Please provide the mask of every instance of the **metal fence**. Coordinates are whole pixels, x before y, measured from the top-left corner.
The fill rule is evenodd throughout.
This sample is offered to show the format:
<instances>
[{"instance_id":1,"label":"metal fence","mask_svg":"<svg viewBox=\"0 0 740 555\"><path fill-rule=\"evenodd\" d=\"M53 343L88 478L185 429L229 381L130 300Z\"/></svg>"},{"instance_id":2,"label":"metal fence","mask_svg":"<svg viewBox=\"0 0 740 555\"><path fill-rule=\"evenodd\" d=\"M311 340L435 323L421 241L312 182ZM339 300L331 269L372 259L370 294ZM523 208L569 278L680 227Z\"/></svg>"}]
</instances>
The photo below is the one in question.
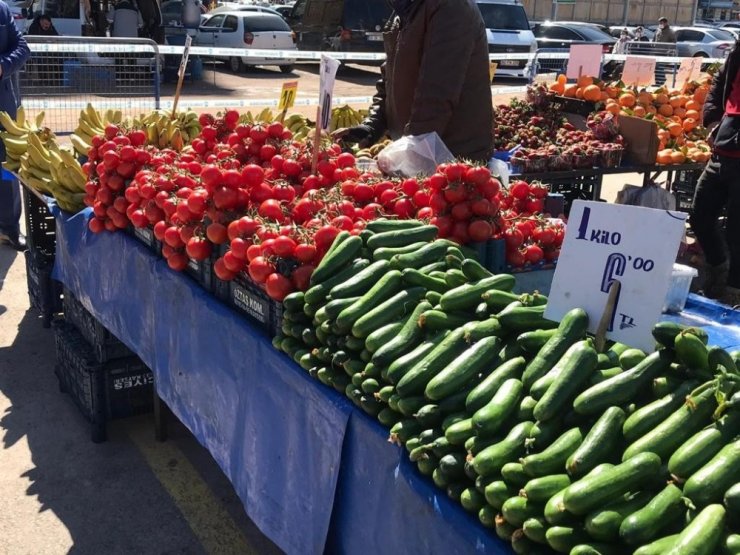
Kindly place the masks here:
<instances>
[{"instance_id":1,"label":"metal fence","mask_svg":"<svg viewBox=\"0 0 740 555\"><path fill-rule=\"evenodd\" d=\"M160 57L157 44L150 40L79 37L42 37L28 36L27 41L31 50L31 56L20 75L20 83L24 106L30 119L43 110L45 114L45 124L59 134L70 133L77 127L80 111L90 102L99 110L120 110L124 116L133 116L160 106Z\"/></svg>"}]
</instances>

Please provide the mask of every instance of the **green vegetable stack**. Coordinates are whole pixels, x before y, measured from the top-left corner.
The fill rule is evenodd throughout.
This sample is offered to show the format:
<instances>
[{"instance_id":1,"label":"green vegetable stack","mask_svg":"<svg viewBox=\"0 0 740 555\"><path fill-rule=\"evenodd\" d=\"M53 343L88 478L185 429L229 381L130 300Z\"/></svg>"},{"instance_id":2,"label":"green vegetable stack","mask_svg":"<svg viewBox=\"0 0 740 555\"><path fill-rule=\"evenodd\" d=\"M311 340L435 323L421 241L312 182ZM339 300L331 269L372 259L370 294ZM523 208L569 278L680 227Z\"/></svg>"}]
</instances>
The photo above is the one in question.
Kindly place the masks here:
<instances>
[{"instance_id":1,"label":"green vegetable stack","mask_svg":"<svg viewBox=\"0 0 740 555\"><path fill-rule=\"evenodd\" d=\"M454 244L436 238L436 228L418 222L377 220L357 237L340 234L313 276L310 290L286 297L282 332L273 342L316 378L341 392L390 429L390 440L404 446L419 469L519 553L624 554L740 554L740 373L740 353L707 346L707 335L699 329L660 322L653 331L659 349L650 355L618 343L599 354L587 334L588 318L583 309L572 309L559 324L544 319L546 297L536 294L515 295L513 276L491 274Z\"/></svg>"}]
</instances>

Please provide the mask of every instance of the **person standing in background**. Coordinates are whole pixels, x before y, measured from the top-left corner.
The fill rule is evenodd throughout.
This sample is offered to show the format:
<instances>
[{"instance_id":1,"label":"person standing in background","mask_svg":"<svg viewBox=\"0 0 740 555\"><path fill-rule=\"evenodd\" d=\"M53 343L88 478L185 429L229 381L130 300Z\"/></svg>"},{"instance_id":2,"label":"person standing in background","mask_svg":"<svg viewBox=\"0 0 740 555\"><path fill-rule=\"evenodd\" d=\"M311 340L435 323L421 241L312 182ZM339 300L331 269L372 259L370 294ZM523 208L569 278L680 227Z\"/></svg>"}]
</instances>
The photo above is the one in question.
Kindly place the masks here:
<instances>
[{"instance_id":1,"label":"person standing in background","mask_svg":"<svg viewBox=\"0 0 740 555\"><path fill-rule=\"evenodd\" d=\"M629 33L627 29L623 29L620 34L620 36L613 48L613 54L626 54L627 44L630 40Z\"/></svg>"},{"instance_id":2,"label":"person standing in background","mask_svg":"<svg viewBox=\"0 0 740 555\"><path fill-rule=\"evenodd\" d=\"M374 144L387 132L393 140L405 135L412 136L436 132L453 155L485 163L489 162L493 147L493 116L486 29L479 10L473 0L392 0L393 13L386 24L384 42L386 56L369 115L361 125L336 131L333 138L362 146Z\"/></svg>"},{"instance_id":3,"label":"person standing in background","mask_svg":"<svg viewBox=\"0 0 740 555\"><path fill-rule=\"evenodd\" d=\"M707 164L697 184L690 220L690 224L704 253L705 259L705 276L704 292L706 296L717 299L731 306L740 305L740 181L738 177L740 173L740 47L736 43L714 80L704 106L703 125L707 128L717 125L710 135L713 151L712 158ZM719 230L719 220L722 209L726 209L726 234Z\"/></svg>"},{"instance_id":4,"label":"person standing in background","mask_svg":"<svg viewBox=\"0 0 740 555\"><path fill-rule=\"evenodd\" d=\"M0 0L0 110L7 112L12 118L16 118L17 110L21 103L21 97L18 85L18 73L30 56L30 50L22 34L18 29L8 6L4 1ZM21 199L19 182L14 179L0 181L0 243L7 244L19 251L25 250L26 246L25 237L20 233ZM5 148L0 140L0 160L5 161Z\"/></svg>"},{"instance_id":5,"label":"person standing in background","mask_svg":"<svg viewBox=\"0 0 740 555\"><path fill-rule=\"evenodd\" d=\"M661 17L658 22L658 29L656 33L654 38L654 42L659 43L676 43L676 36L674 31L670 26L666 17Z\"/></svg>"},{"instance_id":6,"label":"person standing in background","mask_svg":"<svg viewBox=\"0 0 740 555\"><path fill-rule=\"evenodd\" d=\"M139 38L139 29L143 24L142 18L134 0L118 0L114 6L110 19L112 25L111 36L118 38Z\"/></svg>"}]
</instances>

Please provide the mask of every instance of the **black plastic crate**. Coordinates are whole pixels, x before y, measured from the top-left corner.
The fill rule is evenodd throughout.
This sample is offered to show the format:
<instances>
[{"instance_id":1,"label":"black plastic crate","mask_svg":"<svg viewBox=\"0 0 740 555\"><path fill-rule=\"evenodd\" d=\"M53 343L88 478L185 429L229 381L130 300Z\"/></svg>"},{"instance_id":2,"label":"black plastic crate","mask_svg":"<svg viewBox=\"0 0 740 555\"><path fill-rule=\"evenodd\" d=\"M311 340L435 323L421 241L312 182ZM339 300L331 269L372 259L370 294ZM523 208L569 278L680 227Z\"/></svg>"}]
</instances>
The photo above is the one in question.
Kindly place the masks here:
<instances>
[{"instance_id":1,"label":"black plastic crate","mask_svg":"<svg viewBox=\"0 0 740 555\"><path fill-rule=\"evenodd\" d=\"M602 175L573 175L572 177L555 179L539 178L538 180L549 186L550 192L562 195L564 203L564 214L569 214L572 203L576 200L600 200L596 198L600 193ZM523 179L527 179L527 175L523 175Z\"/></svg>"},{"instance_id":2,"label":"black plastic crate","mask_svg":"<svg viewBox=\"0 0 740 555\"><path fill-rule=\"evenodd\" d=\"M27 283L30 305L41 313L43 327L49 328L54 314L61 313L63 309L62 298L62 284L52 278L53 260L36 252L28 250L24 252L26 265Z\"/></svg>"},{"instance_id":3,"label":"black plastic crate","mask_svg":"<svg viewBox=\"0 0 740 555\"><path fill-rule=\"evenodd\" d=\"M91 441L98 443L106 440L106 421L150 412L153 408L153 374L137 356L119 359L103 364L97 362L92 348L76 328L62 319L55 320L56 373L61 391L69 394L83 415L91 424Z\"/></svg>"},{"instance_id":4,"label":"black plastic crate","mask_svg":"<svg viewBox=\"0 0 740 555\"><path fill-rule=\"evenodd\" d=\"M213 262L210 258L202 261L197 261L193 259L188 259L188 264L184 272L191 277L205 289L211 292L212 282L215 278L213 274Z\"/></svg>"},{"instance_id":5,"label":"black plastic crate","mask_svg":"<svg viewBox=\"0 0 740 555\"><path fill-rule=\"evenodd\" d=\"M162 243L155 238L152 228L138 228L131 226L128 228L129 234L155 254L161 255Z\"/></svg>"},{"instance_id":6,"label":"black plastic crate","mask_svg":"<svg viewBox=\"0 0 740 555\"><path fill-rule=\"evenodd\" d=\"M237 278L229 283L229 296L227 303L240 313L244 315L268 332L272 338L279 333L282 322L282 304L272 299L245 274L240 274Z\"/></svg>"},{"instance_id":7,"label":"black plastic crate","mask_svg":"<svg viewBox=\"0 0 740 555\"><path fill-rule=\"evenodd\" d=\"M676 198L676 210L679 211L689 213L693 207L693 203L694 193L692 192L688 193L674 190L673 194Z\"/></svg>"},{"instance_id":8,"label":"black plastic crate","mask_svg":"<svg viewBox=\"0 0 740 555\"><path fill-rule=\"evenodd\" d=\"M671 183L671 190L674 192L693 195L695 191L698 180L703 170L682 170L674 173L672 182Z\"/></svg>"},{"instance_id":9,"label":"black plastic crate","mask_svg":"<svg viewBox=\"0 0 740 555\"><path fill-rule=\"evenodd\" d=\"M92 315L68 289L63 288L63 310L66 321L74 326L91 346L97 362L102 363L115 359L134 356L134 353L110 332Z\"/></svg>"},{"instance_id":10,"label":"black plastic crate","mask_svg":"<svg viewBox=\"0 0 740 555\"><path fill-rule=\"evenodd\" d=\"M587 117L596 110L596 106L594 102L568 97L556 96L550 100L550 104L551 108L559 112L570 114L575 114Z\"/></svg>"},{"instance_id":11,"label":"black plastic crate","mask_svg":"<svg viewBox=\"0 0 740 555\"><path fill-rule=\"evenodd\" d=\"M21 186L24 208L26 228L26 235L28 247L33 252L53 261L55 255L56 243L56 220L49 210L47 204L35 194L31 192L24 186Z\"/></svg>"}]
</instances>

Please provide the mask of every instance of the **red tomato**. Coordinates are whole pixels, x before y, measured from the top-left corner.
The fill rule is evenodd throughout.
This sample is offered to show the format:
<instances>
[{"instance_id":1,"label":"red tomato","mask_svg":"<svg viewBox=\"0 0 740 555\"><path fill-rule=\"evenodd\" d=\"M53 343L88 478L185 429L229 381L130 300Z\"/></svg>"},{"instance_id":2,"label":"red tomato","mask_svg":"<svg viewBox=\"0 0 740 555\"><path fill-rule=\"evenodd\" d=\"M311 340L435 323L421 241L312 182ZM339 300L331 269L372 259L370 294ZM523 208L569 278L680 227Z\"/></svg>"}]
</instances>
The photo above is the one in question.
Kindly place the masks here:
<instances>
[{"instance_id":1,"label":"red tomato","mask_svg":"<svg viewBox=\"0 0 740 555\"><path fill-rule=\"evenodd\" d=\"M317 251L316 246L312 244L302 243L296 246L294 254L295 258L300 262L304 264L310 263L315 259Z\"/></svg>"},{"instance_id":2,"label":"red tomato","mask_svg":"<svg viewBox=\"0 0 740 555\"><path fill-rule=\"evenodd\" d=\"M515 250L519 248L524 241L524 237L521 231L516 228L508 228L504 233L504 238L506 243L507 249L511 250Z\"/></svg>"},{"instance_id":3,"label":"red tomato","mask_svg":"<svg viewBox=\"0 0 740 555\"><path fill-rule=\"evenodd\" d=\"M250 243L241 238L237 237L231 240L230 245L230 251L233 255L235 257L242 261L248 261L248 257L247 253Z\"/></svg>"},{"instance_id":4,"label":"red tomato","mask_svg":"<svg viewBox=\"0 0 740 555\"><path fill-rule=\"evenodd\" d=\"M438 192L432 194L430 200L429 205L436 214L444 214L449 207L449 203L445 199L444 194Z\"/></svg>"},{"instance_id":5,"label":"red tomato","mask_svg":"<svg viewBox=\"0 0 740 555\"><path fill-rule=\"evenodd\" d=\"M281 203L277 200L273 199L269 199L262 202L259 207L258 211L259 215L265 218L274 220L279 221L283 219L283 213Z\"/></svg>"},{"instance_id":6,"label":"red tomato","mask_svg":"<svg viewBox=\"0 0 740 555\"><path fill-rule=\"evenodd\" d=\"M518 268L524 266L526 260L524 254L518 248L513 250L507 250L506 257L508 263L513 267Z\"/></svg>"},{"instance_id":7,"label":"red tomato","mask_svg":"<svg viewBox=\"0 0 740 555\"><path fill-rule=\"evenodd\" d=\"M424 207L419 209L416 215L417 218L423 220L427 220L432 218L434 214L433 213L432 209L429 207Z\"/></svg>"},{"instance_id":8,"label":"red tomato","mask_svg":"<svg viewBox=\"0 0 740 555\"><path fill-rule=\"evenodd\" d=\"M246 259L250 262L256 258L262 255L262 246L258 244L251 244L246 250Z\"/></svg>"},{"instance_id":9,"label":"red tomato","mask_svg":"<svg viewBox=\"0 0 740 555\"><path fill-rule=\"evenodd\" d=\"M267 278L275 271L275 267L268 260L263 257L257 257L250 262L248 266L248 271L251 278L258 283L264 283Z\"/></svg>"},{"instance_id":10,"label":"red tomato","mask_svg":"<svg viewBox=\"0 0 740 555\"><path fill-rule=\"evenodd\" d=\"M246 261L242 260L235 256L232 251L227 251L223 257L224 264L227 269L232 272L237 273L243 270L246 265Z\"/></svg>"},{"instance_id":11,"label":"red tomato","mask_svg":"<svg viewBox=\"0 0 740 555\"><path fill-rule=\"evenodd\" d=\"M529 186L526 182L522 181L514 181L509 187L510 194L516 199L522 200L527 198L529 194Z\"/></svg>"},{"instance_id":12,"label":"red tomato","mask_svg":"<svg viewBox=\"0 0 740 555\"><path fill-rule=\"evenodd\" d=\"M472 203L471 208L473 214L480 216L490 216L494 214L494 208L491 202L485 198L476 200Z\"/></svg>"},{"instance_id":13,"label":"red tomato","mask_svg":"<svg viewBox=\"0 0 740 555\"><path fill-rule=\"evenodd\" d=\"M449 182L454 182L461 181L464 177L468 169L467 165L460 163L455 163L453 164L449 164L444 170L444 174Z\"/></svg>"},{"instance_id":14,"label":"red tomato","mask_svg":"<svg viewBox=\"0 0 740 555\"><path fill-rule=\"evenodd\" d=\"M413 194L413 201L416 207L429 207L430 203L431 196L429 192L422 190L420 190Z\"/></svg>"},{"instance_id":15,"label":"red tomato","mask_svg":"<svg viewBox=\"0 0 740 555\"><path fill-rule=\"evenodd\" d=\"M236 278L236 273L232 272L226 268L223 258L218 258L214 264L214 272L217 278L223 281L231 281Z\"/></svg>"},{"instance_id":16,"label":"red tomato","mask_svg":"<svg viewBox=\"0 0 740 555\"><path fill-rule=\"evenodd\" d=\"M206 235L209 241L213 243L218 245L226 243L228 239L228 235L227 228L223 225L219 223L214 222L209 225L206 230Z\"/></svg>"},{"instance_id":17,"label":"red tomato","mask_svg":"<svg viewBox=\"0 0 740 555\"><path fill-rule=\"evenodd\" d=\"M330 225L325 225L316 231L314 235L314 239L317 249L321 250L329 248L338 234L340 230Z\"/></svg>"},{"instance_id":18,"label":"red tomato","mask_svg":"<svg viewBox=\"0 0 740 555\"><path fill-rule=\"evenodd\" d=\"M375 192L372 187L366 184L361 183L357 183L354 188L352 192L352 196L357 202L362 204L367 203L371 201L375 198Z\"/></svg>"},{"instance_id":19,"label":"red tomato","mask_svg":"<svg viewBox=\"0 0 740 555\"><path fill-rule=\"evenodd\" d=\"M187 241L186 252L191 259L201 261L206 259L211 255L212 244L202 237L192 237Z\"/></svg>"},{"instance_id":20,"label":"red tomato","mask_svg":"<svg viewBox=\"0 0 740 555\"><path fill-rule=\"evenodd\" d=\"M383 214L383 207L376 203L368 203L362 210L362 219L369 221L375 219Z\"/></svg>"},{"instance_id":21,"label":"red tomato","mask_svg":"<svg viewBox=\"0 0 740 555\"><path fill-rule=\"evenodd\" d=\"M490 171L486 167L482 166L474 166L467 169L465 173L465 181L479 187L483 185L488 182L491 177Z\"/></svg>"},{"instance_id":22,"label":"red tomato","mask_svg":"<svg viewBox=\"0 0 740 555\"><path fill-rule=\"evenodd\" d=\"M397 199L399 195L395 190L391 189L385 189L376 197L379 203L384 206L388 206L392 203Z\"/></svg>"},{"instance_id":23,"label":"red tomato","mask_svg":"<svg viewBox=\"0 0 740 555\"><path fill-rule=\"evenodd\" d=\"M415 194L420 190L420 186L417 180L412 178L404 180L401 185L401 189L404 195L411 196Z\"/></svg>"},{"instance_id":24,"label":"red tomato","mask_svg":"<svg viewBox=\"0 0 740 555\"><path fill-rule=\"evenodd\" d=\"M90 219L88 226L90 230L94 233L100 233L105 229L105 225L102 219L95 217Z\"/></svg>"},{"instance_id":25,"label":"red tomato","mask_svg":"<svg viewBox=\"0 0 740 555\"><path fill-rule=\"evenodd\" d=\"M310 284L310 278L315 268L314 266L310 265L303 265L295 269L291 277L293 283L296 289L300 291L305 291L309 288Z\"/></svg>"},{"instance_id":26,"label":"red tomato","mask_svg":"<svg viewBox=\"0 0 740 555\"><path fill-rule=\"evenodd\" d=\"M249 187L253 187L259 185L264 179L264 172L263 168L255 164L249 164L244 167L241 172L241 176L244 181L244 184Z\"/></svg>"},{"instance_id":27,"label":"red tomato","mask_svg":"<svg viewBox=\"0 0 740 555\"><path fill-rule=\"evenodd\" d=\"M336 163L338 167L343 169L348 168L355 166L356 161L354 155L346 152L339 155L336 160Z\"/></svg>"},{"instance_id":28,"label":"red tomato","mask_svg":"<svg viewBox=\"0 0 740 555\"><path fill-rule=\"evenodd\" d=\"M540 198L530 198L525 201L525 205L527 212L534 214L541 213L544 208L544 199Z\"/></svg>"},{"instance_id":29,"label":"red tomato","mask_svg":"<svg viewBox=\"0 0 740 555\"><path fill-rule=\"evenodd\" d=\"M451 238L460 244L466 244L470 241L470 237L468 233L468 222L459 221L453 224Z\"/></svg>"},{"instance_id":30,"label":"red tomato","mask_svg":"<svg viewBox=\"0 0 740 555\"><path fill-rule=\"evenodd\" d=\"M266 290L268 295L275 300L281 301L289 294L295 290L292 283L289 279L282 275L277 273L271 273L266 280Z\"/></svg>"},{"instance_id":31,"label":"red tomato","mask_svg":"<svg viewBox=\"0 0 740 555\"><path fill-rule=\"evenodd\" d=\"M275 254L280 257L285 258L293 257L295 250L296 246L296 242L292 238L285 236L281 235L273 240L274 242L272 247Z\"/></svg>"},{"instance_id":32,"label":"red tomato","mask_svg":"<svg viewBox=\"0 0 740 555\"><path fill-rule=\"evenodd\" d=\"M472 216L471 206L469 202L463 202L456 204L452 207L451 214L453 218L458 221L469 221Z\"/></svg>"},{"instance_id":33,"label":"red tomato","mask_svg":"<svg viewBox=\"0 0 740 555\"><path fill-rule=\"evenodd\" d=\"M543 249L539 246L534 244L530 244L526 249L525 254L525 258L528 262L532 264L536 264L541 261L544 257Z\"/></svg>"},{"instance_id":34,"label":"red tomato","mask_svg":"<svg viewBox=\"0 0 740 555\"><path fill-rule=\"evenodd\" d=\"M433 191L441 191L447 184L447 179L444 174L436 173L428 178L428 184L429 188Z\"/></svg>"},{"instance_id":35,"label":"red tomato","mask_svg":"<svg viewBox=\"0 0 740 555\"><path fill-rule=\"evenodd\" d=\"M448 237L452 231L452 227L453 223L450 217L446 216L436 216L431 219L430 223L438 227L440 237Z\"/></svg>"},{"instance_id":36,"label":"red tomato","mask_svg":"<svg viewBox=\"0 0 740 555\"><path fill-rule=\"evenodd\" d=\"M555 235L554 231L550 228L546 227L537 227L533 233L533 239L543 246L547 246L552 245L555 239Z\"/></svg>"},{"instance_id":37,"label":"red tomato","mask_svg":"<svg viewBox=\"0 0 740 555\"><path fill-rule=\"evenodd\" d=\"M483 242L489 240L492 235L492 228L490 224L484 220L474 220L469 225L467 230L471 241L476 242Z\"/></svg>"},{"instance_id":38,"label":"red tomato","mask_svg":"<svg viewBox=\"0 0 740 555\"><path fill-rule=\"evenodd\" d=\"M560 253L560 249L559 248L555 248L553 249L548 249L544 251L545 260L549 262L551 262L556 261L559 257Z\"/></svg>"},{"instance_id":39,"label":"red tomato","mask_svg":"<svg viewBox=\"0 0 740 555\"><path fill-rule=\"evenodd\" d=\"M463 186L455 184L448 187L444 190L444 197L446 201L452 204L459 203L467 200L468 195L466 190Z\"/></svg>"},{"instance_id":40,"label":"red tomato","mask_svg":"<svg viewBox=\"0 0 740 555\"><path fill-rule=\"evenodd\" d=\"M332 219L330 223L334 227L339 229L348 231L353 229L354 223L352 219L347 216L343 215Z\"/></svg>"}]
</instances>

